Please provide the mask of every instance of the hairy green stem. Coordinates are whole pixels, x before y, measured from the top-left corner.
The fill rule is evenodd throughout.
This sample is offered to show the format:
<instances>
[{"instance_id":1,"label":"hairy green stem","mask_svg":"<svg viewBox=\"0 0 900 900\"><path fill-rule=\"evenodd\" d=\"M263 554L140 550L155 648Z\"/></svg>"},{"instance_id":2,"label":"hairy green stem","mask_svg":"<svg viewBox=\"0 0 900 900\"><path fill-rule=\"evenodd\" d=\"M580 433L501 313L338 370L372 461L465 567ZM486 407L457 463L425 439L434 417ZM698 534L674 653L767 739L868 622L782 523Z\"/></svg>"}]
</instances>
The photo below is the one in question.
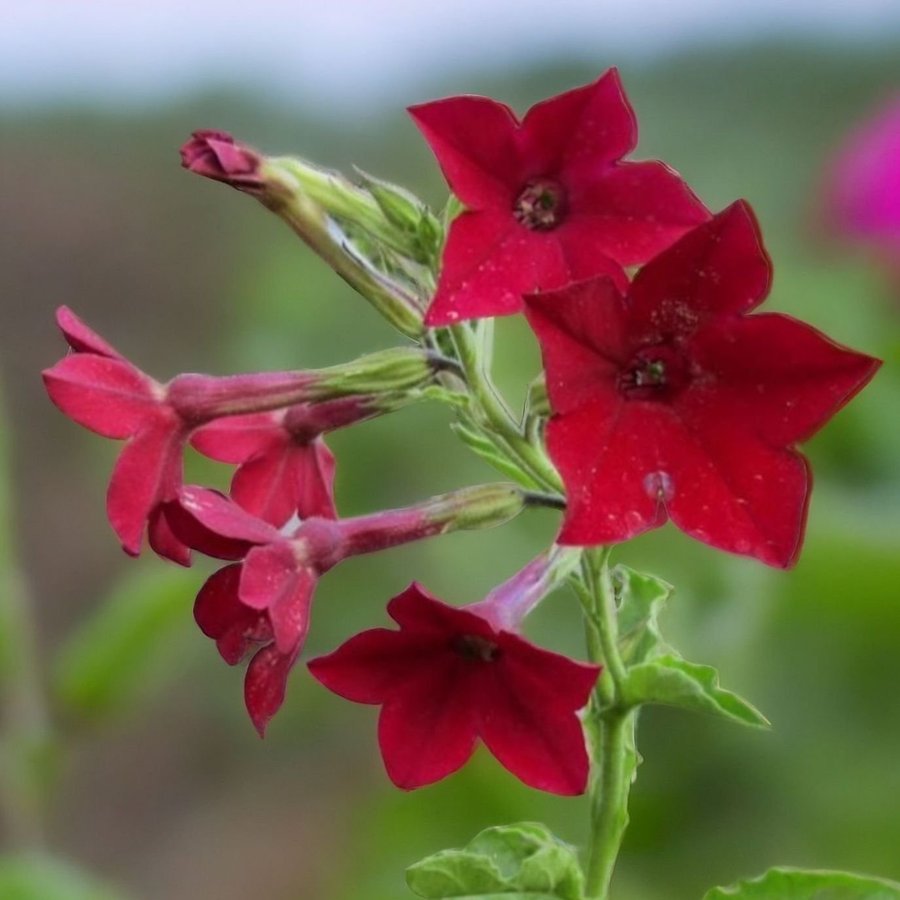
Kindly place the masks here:
<instances>
[{"instance_id":1,"label":"hairy green stem","mask_svg":"<svg viewBox=\"0 0 900 900\"><path fill-rule=\"evenodd\" d=\"M471 329L465 322L450 329L469 388L487 424L501 445L532 480L540 487L555 493L561 493L563 489L559 476L540 447L528 440L501 398L486 373Z\"/></svg>"},{"instance_id":2,"label":"hairy green stem","mask_svg":"<svg viewBox=\"0 0 900 900\"><path fill-rule=\"evenodd\" d=\"M585 611L589 655L591 660L604 666L588 715L588 729L592 737L593 769L590 791L591 815L590 859L586 879L586 900L608 900L609 886L628 821L628 796L637 761L634 739L635 711L621 705L621 691L626 672L618 647L617 609L609 566L610 547L586 551L583 557L581 574L574 584Z\"/></svg>"}]
</instances>

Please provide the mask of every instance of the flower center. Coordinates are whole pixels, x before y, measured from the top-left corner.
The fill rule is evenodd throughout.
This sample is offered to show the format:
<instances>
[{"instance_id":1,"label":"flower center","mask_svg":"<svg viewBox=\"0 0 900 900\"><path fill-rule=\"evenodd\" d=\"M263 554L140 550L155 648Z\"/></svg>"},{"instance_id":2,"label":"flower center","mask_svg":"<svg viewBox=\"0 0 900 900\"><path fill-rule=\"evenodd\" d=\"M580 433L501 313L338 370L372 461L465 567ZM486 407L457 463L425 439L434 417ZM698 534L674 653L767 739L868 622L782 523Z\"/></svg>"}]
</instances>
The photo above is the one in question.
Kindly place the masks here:
<instances>
[{"instance_id":1,"label":"flower center","mask_svg":"<svg viewBox=\"0 0 900 900\"><path fill-rule=\"evenodd\" d=\"M546 178L537 178L527 182L514 204L513 213L517 221L527 228L540 231L551 230L558 226L564 218L567 211L566 195L562 186L554 180Z\"/></svg>"},{"instance_id":2,"label":"flower center","mask_svg":"<svg viewBox=\"0 0 900 900\"><path fill-rule=\"evenodd\" d=\"M453 643L454 650L465 659L488 662L496 660L500 652L498 645L489 639L475 635L461 635L456 637Z\"/></svg>"},{"instance_id":3,"label":"flower center","mask_svg":"<svg viewBox=\"0 0 900 900\"><path fill-rule=\"evenodd\" d=\"M669 346L657 346L643 349L637 352L628 364L620 373L618 383L619 391L629 399L648 400L660 400L670 398L684 387L688 378L687 367L684 359L678 351Z\"/></svg>"}]
</instances>

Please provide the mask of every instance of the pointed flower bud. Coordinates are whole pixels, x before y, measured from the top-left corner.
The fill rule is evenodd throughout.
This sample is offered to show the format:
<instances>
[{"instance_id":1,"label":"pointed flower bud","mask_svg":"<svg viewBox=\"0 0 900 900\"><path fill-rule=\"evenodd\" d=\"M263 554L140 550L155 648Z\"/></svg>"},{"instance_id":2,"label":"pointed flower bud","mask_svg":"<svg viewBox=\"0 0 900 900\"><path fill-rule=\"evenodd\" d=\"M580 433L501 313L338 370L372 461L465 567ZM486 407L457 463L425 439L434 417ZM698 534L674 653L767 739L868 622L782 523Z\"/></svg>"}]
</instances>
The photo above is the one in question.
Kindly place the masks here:
<instances>
[{"instance_id":1,"label":"pointed flower bud","mask_svg":"<svg viewBox=\"0 0 900 900\"><path fill-rule=\"evenodd\" d=\"M421 224L412 232L393 215L389 216L371 192L348 181L342 176L290 157L265 157L239 143L225 132L197 132L182 148L182 163L188 170L229 184L251 194L280 217L347 282L379 311L393 326L411 338L421 336L424 304L417 295L417 279L400 276L406 269L433 262L422 248L427 245L431 254L440 242L432 233L438 222L423 211ZM381 261L385 254L396 257L396 265L384 266ZM356 240L360 231L371 240ZM380 250L372 253L372 241Z\"/></svg>"},{"instance_id":2,"label":"pointed flower bud","mask_svg":"<svg viewBox=\"0 0 900 900\"><path fill-rule=\"evenodd\" d=\"M333 692L354 702L382 705L377 734L387 774L398 787L409 790L440 780L466 764L480 738L507 770L531 787L569 796L585 791L589 769L584 733L577 713L587 702L601 669L537 647L517 634L521 617L554 584L554 567L564 569L578 556L549 554L539 558L480 602L460 609L443 603L415 583L389 603L388 611L400 630L372 629L353 637L331 654L309 662L312 675Z\"/></svg>"},{"instance_id":3,"label":"pointed flower bud","mask_svg":"<svg viewBox=\"0 0 900 900\"><path fill-rule=\"evenodd\" d=\"M242 191L259 196L265 188L260 173L261 158L255 151L235 141L231 135L223 131L209 130L198 130L193 133L191 138L181 149L182 166L190 171L208 178L228 184Z\"/></svg>"}]
</instances>

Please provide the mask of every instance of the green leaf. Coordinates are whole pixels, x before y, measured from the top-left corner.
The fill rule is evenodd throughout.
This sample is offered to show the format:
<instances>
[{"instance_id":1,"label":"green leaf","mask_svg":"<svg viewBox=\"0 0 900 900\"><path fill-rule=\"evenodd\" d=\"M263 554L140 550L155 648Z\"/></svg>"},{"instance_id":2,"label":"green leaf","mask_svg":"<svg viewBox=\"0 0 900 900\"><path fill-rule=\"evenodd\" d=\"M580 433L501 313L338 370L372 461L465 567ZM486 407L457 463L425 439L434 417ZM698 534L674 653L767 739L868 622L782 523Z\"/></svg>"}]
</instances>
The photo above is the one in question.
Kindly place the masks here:
<instances>
[{"instance_id":1,"label":"green leaf","mask_svg":"<svg viewBox=\"0 0 900 900\"><path fill-rule=\"evenodd\" d=\"M807 870L779 867L770 870L759 878L743 881L726 888L714 888L705 894L703 900L726 900L733 897L742 900L898 900L900 896L900 884L886 880L844 872L820 870Z\"/></svg>"},{"instance_id":2,"label":"green leaf","mask_svg":"<svg viewBox=\"0 0 900 900\"><path fill-rule=\"evenodd\" d=\"M92 877L67 863L49 856L35 855L26 857L0 856L0 899L5 900L122 900L123 895L96 881Z\"/></svg>"},{"instance_id":3,"label":"green leaf","mask_svg":"<svg viewBox=\"0 0 900 900\"><path fill-rule=\"evenodd\" d=\"M493 827L481 832L463 849L441 851L410 867L407 871L407 883L414 893L428 900L562 900L583 900L583 876L574 850L559 840L543 824L521 823L514 825Z\"/></svg>"},{"instance_id":4,"label":"green leaf","mask_svg":"<svg viewBox=\"0 0 900 900\"><path fill-rule=\"evenodd\" d=\"M638 572L624 565L618 565L613 570L612 575L618 601L619 648L624 664L632 666L669 651L659 629L658 618L673 589L671 585L651 575Z\"/></svg>"},{"instance_id":5,"label":"green leaf","mask_svg":"<svg viewBox=\"0 0 900 900\"><path fill-rule=\"evenodd\" d=\"M117 585L94 613L71 637L62 649L56 667L54 687L62 703L77 714L92 719L99 719L130 705L136 696L143 696L149 687L158 685L167 663L171 661L173 644L182 628L189 627L191 604L197 587L195 574L173 569L140 570Z\"/></svg>"},{"instance_id":6,"label":"green leaf","mask_svg":"<svg viewBox=\"0 0 900 900\"><path fill-rule=\"evenodd\" d=\"M758 727L769 727L768 720L751 704L736 694L720 687L717 671L712 667L690 663L673 654L667 654L633 667L628 672L623 688L624 702L634 705L654 703L714 714L742 724Z\"/></svg>"}]
</instances>

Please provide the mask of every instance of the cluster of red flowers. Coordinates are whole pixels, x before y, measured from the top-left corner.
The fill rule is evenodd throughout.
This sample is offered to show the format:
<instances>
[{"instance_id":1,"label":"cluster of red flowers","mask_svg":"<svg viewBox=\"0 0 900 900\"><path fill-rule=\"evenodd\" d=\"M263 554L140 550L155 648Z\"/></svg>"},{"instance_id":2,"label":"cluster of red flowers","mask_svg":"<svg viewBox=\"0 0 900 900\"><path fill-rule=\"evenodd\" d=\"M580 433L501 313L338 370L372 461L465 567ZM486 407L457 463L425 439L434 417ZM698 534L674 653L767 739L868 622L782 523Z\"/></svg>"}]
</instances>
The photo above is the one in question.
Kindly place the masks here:
<instances>
[{"instance_id":1,"label":"cluster of red flowers","mask_svg":"<svg viewBox=\"0 0 900 900\"><path fill-rule=\"evenodd\" d=\"M800 551L810 487L808 466L794 445L812 435L874 375L878 361L834 344L812 328L779 313L750 314L768 295L772 271L754 214L743 200L713 216L672 169L659 162L622 161L637 145L636 119L613 69L596 82L542 102L519 121L508 107L485 98L460 96L414 107L411 112L465 209L449 226L435 293L423 321L429 328L523 311L542 349L550 407L545 446L565 485L565 513L558 544L584 546L621 542L671 519L682 531L715 547L788 567ZM138 554L145 531L158 554L186 565L193 550L230 563L207 580L196 599L195 619L230 665L254 651L245 682L246 705L260 733L282 703L287 675L303 647L316 580L341 559L460 528L503 521L528 503L528 495L510 487L471 488L412 507L347 520L337 517L332 490L335 463L321 435L393 409L410 399L448 363L433 353L409 349L390 362L390 389L360 392L336 369L217 377L184 374L163 385L136 368L64 308L58 322L73 352L44 374L50 397L71 419L107 437L128 440L111 478L107 512L127 552ZM539 649L518 634L524 617L558 581L562 551L554 548L474 606L448 607L414 584L387 607L400 629L366 631L308 667L320 682L349 700L382 705L378 736L389 776L405 789L431 783L463 765L480 737L503 764L529 785L559 793L578 793L586 786L588 763L578 711L586 704L600 669ZM266 200L265 159L221 132L197 132L181 151L185 167ZM238 465L229 496L182 484L182 452L187 443L214 459Z\"/></svg>"}]
</instances>

